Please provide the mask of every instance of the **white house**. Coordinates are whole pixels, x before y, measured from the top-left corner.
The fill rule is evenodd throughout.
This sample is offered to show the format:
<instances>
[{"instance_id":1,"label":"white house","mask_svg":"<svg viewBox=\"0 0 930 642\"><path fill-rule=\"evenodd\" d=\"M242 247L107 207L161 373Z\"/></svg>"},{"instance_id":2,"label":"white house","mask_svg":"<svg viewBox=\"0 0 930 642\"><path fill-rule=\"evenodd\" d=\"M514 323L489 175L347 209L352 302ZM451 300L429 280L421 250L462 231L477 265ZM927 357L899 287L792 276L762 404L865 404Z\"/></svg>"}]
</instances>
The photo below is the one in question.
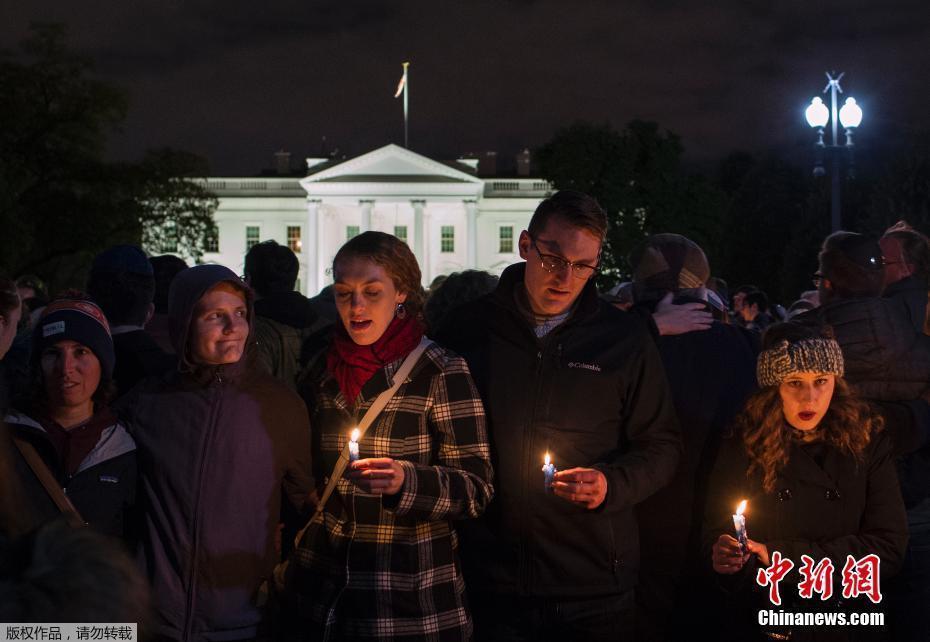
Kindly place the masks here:
<instances>
[{"instance_id":1,"label":"white house","mask_svg":"<svg viewBox=\"0 0 930 642\"><path fill-rule=\"evenodd\" d=\"M410 244L420 264L426 286L438 275L475 267L498 274L508 265L519 260L516 241L521 230L525 229L537 204L550 193L551 186L543 179L523 178L482 179L475 176L464 162L457 168L392 144L352 159L330 165L328 159L308 159L307 177L209 178L207 184L220 200L215 219L218 229L217 243L204 254L203 261L223 264L241 272L246 251L257 242L272 239L289 246L297 255L300 262L298 290L312 296L332 281L330 269L335 252L347 239L368 229L392 233Z\"/></svg>"}]
</instances>

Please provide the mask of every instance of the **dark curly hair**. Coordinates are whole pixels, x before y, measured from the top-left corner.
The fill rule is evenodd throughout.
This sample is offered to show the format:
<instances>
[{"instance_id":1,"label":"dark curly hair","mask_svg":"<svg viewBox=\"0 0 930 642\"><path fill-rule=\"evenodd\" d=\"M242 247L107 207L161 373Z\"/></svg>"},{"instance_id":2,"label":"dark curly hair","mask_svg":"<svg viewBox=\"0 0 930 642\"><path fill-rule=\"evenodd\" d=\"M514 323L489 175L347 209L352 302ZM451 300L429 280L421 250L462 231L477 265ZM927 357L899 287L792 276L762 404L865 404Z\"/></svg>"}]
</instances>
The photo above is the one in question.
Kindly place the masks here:
<instances>
[{"instance_id":1,"label":"dark curly hair","mask_svg":"<svg viewBox=\"0 0 930 642\"><path fill-rule=\"evenodd\" d=\"M761 474L763 489L768 492L773 492L778 473L787 465L793 430L786 424L778 386L767 386L751 395L735 421L751 463L746 476L757 472ZM874 413L867 403L859 399L842 377L836 377L833 397L818 429L823 441L861 461L872 436L883 429L883 419ZM819 338L832 338L829 329L811 327L789 322L771 325L763 337L763 351L786 340L790 343Z\"/></svg>"}]
</instances>

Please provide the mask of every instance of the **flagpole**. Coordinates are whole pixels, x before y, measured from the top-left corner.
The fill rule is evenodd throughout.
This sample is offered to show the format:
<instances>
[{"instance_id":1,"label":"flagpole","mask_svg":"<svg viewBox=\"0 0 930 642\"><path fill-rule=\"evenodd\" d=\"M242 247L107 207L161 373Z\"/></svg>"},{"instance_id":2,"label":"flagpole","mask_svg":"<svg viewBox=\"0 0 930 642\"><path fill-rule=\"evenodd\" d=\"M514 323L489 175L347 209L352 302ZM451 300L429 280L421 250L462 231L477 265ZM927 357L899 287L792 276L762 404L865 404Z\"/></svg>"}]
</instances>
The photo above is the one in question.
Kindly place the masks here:
<instances>
[{"instance_id":1,"label":"flagpole","mask_svg":"<svg viewBox=\"0 0 930 642\"><path fill-rule=\"evenodd\" d=\"M408 124L408 110L409 84L408 69L410 62L404 62L403 65L404 70L403 74L405 82L404 85L404 93L403 98L404 102L403 106L404 112L404 134L405 148L409 149Z\"/></svg>"}]
</instances>

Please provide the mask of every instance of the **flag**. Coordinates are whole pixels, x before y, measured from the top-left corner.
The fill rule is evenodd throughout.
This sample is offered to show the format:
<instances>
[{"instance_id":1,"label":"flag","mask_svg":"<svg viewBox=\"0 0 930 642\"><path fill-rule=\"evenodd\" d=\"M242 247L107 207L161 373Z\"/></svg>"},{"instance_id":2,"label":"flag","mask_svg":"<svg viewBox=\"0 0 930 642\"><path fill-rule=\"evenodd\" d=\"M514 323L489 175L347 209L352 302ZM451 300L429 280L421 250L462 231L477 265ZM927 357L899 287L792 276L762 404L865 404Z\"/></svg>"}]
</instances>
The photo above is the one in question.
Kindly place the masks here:
<instances>
[{"instance_id":1,"label":"flag","mask_svg":"<svg viewBox=\"0 0 930 642\"><path fill-rule=\"evenodd\" d=\"M404 73L398 83L396 91L394 95L394 98L401 96L406 86L407 75L406 74L406 68Z\"/></svg>"}]
</instances>

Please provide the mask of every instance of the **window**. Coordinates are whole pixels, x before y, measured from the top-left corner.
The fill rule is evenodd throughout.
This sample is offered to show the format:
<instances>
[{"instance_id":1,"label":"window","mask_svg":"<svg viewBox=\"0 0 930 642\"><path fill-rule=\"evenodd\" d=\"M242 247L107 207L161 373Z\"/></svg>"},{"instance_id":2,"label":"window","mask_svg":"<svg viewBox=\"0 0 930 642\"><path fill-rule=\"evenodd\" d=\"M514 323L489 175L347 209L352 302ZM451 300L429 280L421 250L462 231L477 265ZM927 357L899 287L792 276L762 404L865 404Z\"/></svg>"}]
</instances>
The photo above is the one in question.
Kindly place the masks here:
<instances>
[{"instance_id":1,"label":"window","mask_svg":"<svg viewBox=\"0 0 930 642\"><path fill-rule=\"evenodd\" d=\"M206 252L219 252L218 229L213 230L215 231L210 232L209 231L205 237L204 250Z\"/></svg>"},{"instance_id":2,"label":"window","mask_svg":"<svg viewBox=\"0 0 930 642\"><path fill-rule=\"evenodd\" d=\"M440 251L443 253L451 253L455 251L454 246L454 242L455 230L454 226L441 226L441 238Z\"/></svg>"},{"instance_id":3,"label":"window","mask_svg":"<svg viewBox=\"0 0 930 642\"><path fill-rule=\"evenodd\" d=\"M499 226L499 253L513 253L513 226Z\"/></svg>"},{"instance_id":4,"label":"window","mask_svg":"<svg viewBox=\"0 0 930 642\"><path fill-rule=\"evenodd\" d=\"M394 226L394 236L406 243L408 242L407 230L407 226Z\"/></svg>"},{"instance_id":5,"label":"window","mask_svg":"<svg viewBox=\"0 0 930 642\"><path fill-rule=\"evenodd\" d=\"M295 253L300 253L302 249L301 232L301 226L287 226L287 246Z\"/></svg>"},{"instance_id":6,"label":"window","mask_svg":"<svg viewBox=\"0 0 930 642\"><path fill-rule=\"evenodd\" d=\"M352 225L346 227L346 240L350 240L356 236L360 235L360 226Z\"/></svg>"},{"instance_id":7,"label":"window","mask_svg":"<svg viewBox=\"0 0 930 642\"><path fill-rule=\"evenodd\" d=\"M260 241L260 226L246 226L246 251L250 250L253 246L257 245Z\"/></svg>"}]
</instances>

